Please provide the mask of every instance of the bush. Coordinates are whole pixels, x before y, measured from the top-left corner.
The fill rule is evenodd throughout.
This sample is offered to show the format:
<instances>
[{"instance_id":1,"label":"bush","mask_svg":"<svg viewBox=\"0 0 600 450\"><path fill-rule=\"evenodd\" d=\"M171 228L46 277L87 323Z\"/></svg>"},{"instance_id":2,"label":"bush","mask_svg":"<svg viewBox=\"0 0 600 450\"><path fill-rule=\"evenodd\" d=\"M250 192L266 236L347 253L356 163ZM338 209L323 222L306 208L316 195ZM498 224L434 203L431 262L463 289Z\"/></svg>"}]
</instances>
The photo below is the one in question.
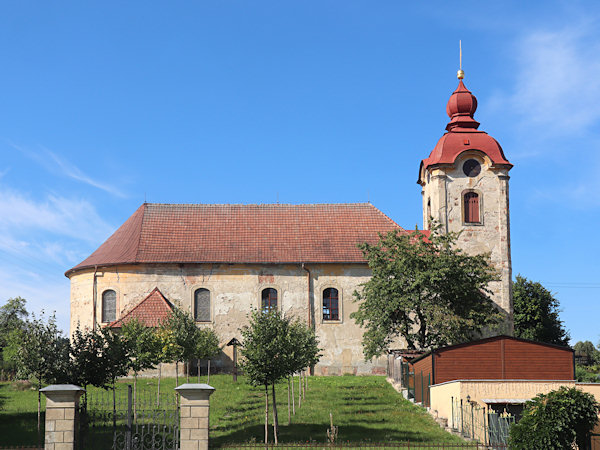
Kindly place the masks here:
<instances>
[{"instance_id":1,"label":"bush","mask_svg":"<svg viewBox=\"0 0 600 450\"><path fill-rule=\"evenodd\" d=\"M556 449L572 448L572 444L576 443L580 448L586 448L589 434L598 421L599 406L593 395L581 391L575 388L562 387L547 394L540 394L527 403L521 420L510 428L510 448L515 450Z\"/></svg>"}]
</instances>

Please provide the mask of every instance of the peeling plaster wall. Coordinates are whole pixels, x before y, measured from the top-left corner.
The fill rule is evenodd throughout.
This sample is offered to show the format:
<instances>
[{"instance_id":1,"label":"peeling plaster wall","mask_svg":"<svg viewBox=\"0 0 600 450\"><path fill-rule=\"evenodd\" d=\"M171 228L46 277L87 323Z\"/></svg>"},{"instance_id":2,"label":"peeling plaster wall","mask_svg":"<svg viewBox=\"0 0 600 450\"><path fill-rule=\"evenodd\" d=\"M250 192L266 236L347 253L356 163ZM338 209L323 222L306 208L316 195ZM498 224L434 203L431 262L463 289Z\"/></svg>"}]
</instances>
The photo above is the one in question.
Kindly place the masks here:
<instances>
[{"instance_id":1,"label":"peeling plaster wall","mask_svg":"<svg viewBox=\"0 0 600 450\"><path fill-rule=\"evenodd\" d=\"M260 308L261 291L266 288L275 288L278 292L278 307L283 313L297 317L306 323L308 316L308 286L307 273L299 264L279 265L203 264L143 264L116 266L98 269L96 317L100 323L102 291L113 289L117 294L117 318L127 313L157 287L168 300L188 311L192 311L194 290L202 287L211 290L211 322L198 325L213 327L224 345L233 337L241 338L239 328L248 323L247 316L252 310ZM353 300L353 292L370 277L370 271L366 265L356 264L322 264L307 266L311 273L310 293L312 305L312 320L324 354L315 369L316 374L385 374L386 358L380 358L367 363L364 359L361 342L363 331L349 316L358 306ZM71 275L71 333L79 324L83 327L91 327L93 323L93 270L83 270ZM323 290L329 287L338 288L340 301L340 321L323 321L321 308ZM224 352L215 364L222 370L230 369L232 362L232 347L225 347Z\"/></svg>"}]
</instances>

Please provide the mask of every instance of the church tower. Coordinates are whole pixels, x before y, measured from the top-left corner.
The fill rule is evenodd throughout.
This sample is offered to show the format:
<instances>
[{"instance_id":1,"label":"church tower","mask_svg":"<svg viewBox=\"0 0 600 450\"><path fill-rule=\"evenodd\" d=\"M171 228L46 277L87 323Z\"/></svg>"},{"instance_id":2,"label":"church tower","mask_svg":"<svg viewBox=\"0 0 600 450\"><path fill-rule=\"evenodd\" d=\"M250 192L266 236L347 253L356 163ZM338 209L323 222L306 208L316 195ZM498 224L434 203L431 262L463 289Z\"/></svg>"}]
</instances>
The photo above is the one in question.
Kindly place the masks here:
<instances>
[{"instance_id":1,"label":"church tower","mask_svg":"<svg viewBox=\"0 0 600 450\"><path fill-rule=\"evenodd\" d=\"M423 228L430 229L432 219L440 224L443 231L461 232L458 242L461 247L470 254L490 253L492 263L501 275L501 281L490 283L494 302L508 317L507 329L501 331L512 334L513 324L511 251L510 245L509 196L509 172L513 165L506 159L501 147L497 141L479 128L479 124L474 118L478 100L463 84L464 72L459 70L458 75L459 81L457 89L451 95L446 108L450 121L446 127L447 132L442 136L429 156L421 162L418 183L422 186L423 208Z\"/></svg>"}]
</instances>

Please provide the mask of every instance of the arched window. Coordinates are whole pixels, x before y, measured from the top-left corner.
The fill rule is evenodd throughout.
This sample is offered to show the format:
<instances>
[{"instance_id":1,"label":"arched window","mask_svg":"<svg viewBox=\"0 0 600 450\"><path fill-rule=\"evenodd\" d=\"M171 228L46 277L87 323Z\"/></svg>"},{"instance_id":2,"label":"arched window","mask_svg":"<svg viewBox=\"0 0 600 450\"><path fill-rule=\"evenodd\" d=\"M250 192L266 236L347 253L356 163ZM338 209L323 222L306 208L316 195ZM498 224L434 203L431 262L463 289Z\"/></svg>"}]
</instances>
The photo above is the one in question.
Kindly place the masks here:
<instances>
[{"instance_id":1,"label":"arched window","mask_svg":"<svg viewBox=\"0 0 600 450\"><path fill-rule=\"evenodd\" d=\"M474 192L468 192L464 194L464 203L463 201L464 209L464 223L480 223L480 208L479 195Z\"/></svg>"},{"instance_id":2,"label":"arched window","mask_svg":"<svg viewBox=\"0 0 600 450\"><path fill-rule=\"evenodd\" d=\"M323 291L323 320L339 320L339 297L338 290L334 288L328 288Z\"/></svg>"},{"instance_id":3,"label":"arched window","mask_svg":"<svg viewBox=\"0 0 600 450\"><path fill-rule=\"evenodd\" d=\"M261 305L263 313L266 313L277 310L277 290L272 288L267 288L262 291L261 301Z\"/></svg>"},{"instance_id":4,"label":"arched window","mask_svg":"<svg viewBox=\"0 0 600 450\"><path fill-rule=\"evenodd\" d=\"M200 288L195 291L194 296L194 319L197 321L207 322L211 320L210 307L210 291L204 288Z\"/></svg>"},{"instance_id":5,"label":"arched window","mask_svg":"<svg viewBox=\"0 0 600 450\"><path fill-rule=\"evenodd\" d=\"M108 323L112 322L116 320L116 292L113 290L105 290L102 295L102 323Z\"/></svg>"}]
</instances>

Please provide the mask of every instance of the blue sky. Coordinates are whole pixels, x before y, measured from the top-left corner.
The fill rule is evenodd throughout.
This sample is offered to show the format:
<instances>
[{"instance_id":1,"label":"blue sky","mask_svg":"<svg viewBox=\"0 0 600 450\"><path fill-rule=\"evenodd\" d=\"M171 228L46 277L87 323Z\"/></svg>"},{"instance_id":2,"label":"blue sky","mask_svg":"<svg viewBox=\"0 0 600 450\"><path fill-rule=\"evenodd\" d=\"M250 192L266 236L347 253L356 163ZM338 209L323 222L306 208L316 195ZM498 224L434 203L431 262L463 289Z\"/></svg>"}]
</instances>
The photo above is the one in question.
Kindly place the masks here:
<instances>
[{"instance_id":1,"label":"blue sky","mask_svg":"<svg viewBox=\"0 0 600 450\"><path fill-rule=\"evenodd\" d=\"M0 12L0 301L19 295L27 298L30 310L56 311L61 328L68 330L69 284L63 273L89 255L143 202L190 203L276 203L364 202L368 200L407 229L421 223L420 189L416 182L420 159L427 157L448 123L444 105L457 84L458 42L462 38L467 87L479 98L477 117L483 129L499 140L514 168L511 172L511 218L514 273L545 284L560 299L563 320L575 340L600 340L598 300L600 296L600 244L594 228L600 221L600 7L597 2L463 2L333 1L223 1L117 2L39 1L3 2Z\"/></svg>"}]
</instances>

